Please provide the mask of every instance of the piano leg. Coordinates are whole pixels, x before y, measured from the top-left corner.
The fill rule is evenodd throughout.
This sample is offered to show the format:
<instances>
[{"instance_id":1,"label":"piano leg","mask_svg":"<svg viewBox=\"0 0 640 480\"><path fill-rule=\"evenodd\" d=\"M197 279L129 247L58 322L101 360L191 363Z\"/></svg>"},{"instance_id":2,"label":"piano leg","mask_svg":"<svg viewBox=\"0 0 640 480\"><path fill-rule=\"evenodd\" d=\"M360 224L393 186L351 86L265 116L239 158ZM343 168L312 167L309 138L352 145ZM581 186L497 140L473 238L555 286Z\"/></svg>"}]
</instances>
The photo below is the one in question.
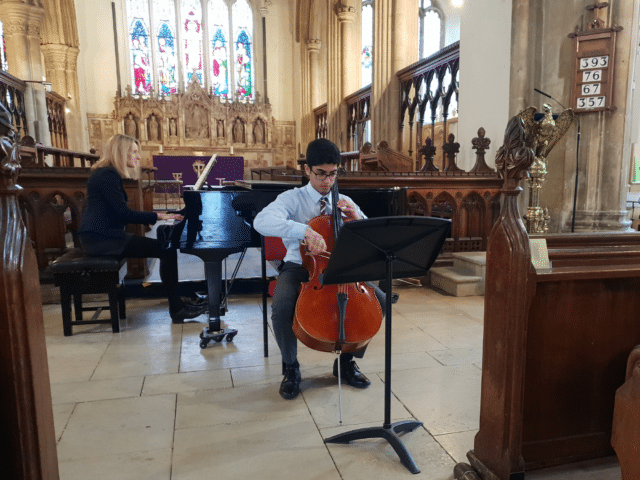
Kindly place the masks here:
<instances>
[{"instance_id":1,"label":"piano leg","mask_svg":"<svg viewBox=\"0 0 640 480\"><path fill-rule=\"evenodd\" d=\"M205 261L205 275L207 283L209 310L209 326L205 327L200 335L200 347L205 349L210 341L221 342L226 335L226 341L232 341L238 331L233 329L222 329L220 317L225 313L224 308L221 304L222 263L222 261Z\"/></svg>"}]
</instances>

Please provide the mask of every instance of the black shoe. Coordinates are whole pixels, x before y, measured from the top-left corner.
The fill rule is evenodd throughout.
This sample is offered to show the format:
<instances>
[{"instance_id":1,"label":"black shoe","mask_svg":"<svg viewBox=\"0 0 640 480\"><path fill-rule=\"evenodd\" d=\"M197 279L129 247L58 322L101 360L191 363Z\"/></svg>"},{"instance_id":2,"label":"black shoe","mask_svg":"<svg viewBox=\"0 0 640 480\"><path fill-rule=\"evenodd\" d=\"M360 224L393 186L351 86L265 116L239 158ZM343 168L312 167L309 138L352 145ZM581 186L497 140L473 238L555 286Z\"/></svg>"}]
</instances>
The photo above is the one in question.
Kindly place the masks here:
<instances>
[{"instance_id":1,"label":"black shoe","mask_svg":"<svg viewBox=\"0 0 640 480\"><path fill-rule=\"evenodd\" d=\"M341 380L356 388L367 388L371 383L365 375L359 371L358 367L354 360L345 361L341 358ZM333 371L334 376L338 377L338 362L337 358L334 362Z\"/></svg>"},{"instance_id":2,"label":"black shoe","mask_svg":"<svg viewBox=\"0 0 640 480\"><path fill-rule=\"evenodd\" d=\"M208 307L207 305L203 305L183 304L178 310L174 311L170 310L170 314L173 324L179 324L183 323L185 319L191 319L197 317L201 315L207 311Z\"/></svg>"},{"instance_id":3,"label":"black shoe","mask_svg":"<svg viewBox=\"0 0 640 480\"><path fill-rule=\"evenodd\" d=\"M297 361L291 365L286 365L284 373L284 377L279 390L281 397L288 400L293 399L300 393L301 376L299 368L299 364Z\"/></svg>"}]
</instances>

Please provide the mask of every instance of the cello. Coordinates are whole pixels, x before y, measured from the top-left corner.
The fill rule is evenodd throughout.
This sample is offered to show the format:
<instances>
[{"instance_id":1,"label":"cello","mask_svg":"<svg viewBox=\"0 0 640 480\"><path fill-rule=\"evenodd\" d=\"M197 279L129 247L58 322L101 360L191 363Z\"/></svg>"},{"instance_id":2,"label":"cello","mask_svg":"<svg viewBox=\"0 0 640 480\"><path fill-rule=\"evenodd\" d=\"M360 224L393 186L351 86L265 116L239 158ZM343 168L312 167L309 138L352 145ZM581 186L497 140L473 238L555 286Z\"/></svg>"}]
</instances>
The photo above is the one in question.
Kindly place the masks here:
<instances>
[{"instance_id":1,"label":"cello","mask_svg":"<svg viewBox=\"0 0 640 480\"><path fill-rule=\"evenodd\" d=\"M364 348L379 329L382 322L382 310L374 292L374 288L362 282L334 285L322 285L319 277L325 270L343 221L341 212L337 205L339 195L336 181L331 188L332 206L332 215L321 215L313 218L307 224L324 238L328 251L316 256L307 251L303 243L300 248L304 266L309 272L309 282L303 283L296 305L293 324L293 332L300 341L310 348L320 351L343 353L353 352Z\"/></svg>"}]
</instances>

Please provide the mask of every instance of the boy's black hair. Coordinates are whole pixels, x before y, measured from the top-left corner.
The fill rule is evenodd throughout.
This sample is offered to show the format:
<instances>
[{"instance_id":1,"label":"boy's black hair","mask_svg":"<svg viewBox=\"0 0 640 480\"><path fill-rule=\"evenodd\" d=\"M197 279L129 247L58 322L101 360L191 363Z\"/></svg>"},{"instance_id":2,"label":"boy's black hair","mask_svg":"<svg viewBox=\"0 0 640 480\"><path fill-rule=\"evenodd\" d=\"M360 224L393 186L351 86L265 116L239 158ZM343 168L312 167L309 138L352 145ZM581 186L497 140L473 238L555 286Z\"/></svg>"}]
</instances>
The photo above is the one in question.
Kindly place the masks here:
<instances>
[{"instance_id":1,"label":"boy's black hair","mask_svg":"<svg viewBox=\"0 0 640 480\"><path fill-rule=\"evenodd\" d=\"M340 157L340 152L337 146L332 142L323 138L314 140L308 144L306 152L306 163L310 168L318 165L327 164L331 164L340 165L341 158Z\"/></svg>"}]
</instances>

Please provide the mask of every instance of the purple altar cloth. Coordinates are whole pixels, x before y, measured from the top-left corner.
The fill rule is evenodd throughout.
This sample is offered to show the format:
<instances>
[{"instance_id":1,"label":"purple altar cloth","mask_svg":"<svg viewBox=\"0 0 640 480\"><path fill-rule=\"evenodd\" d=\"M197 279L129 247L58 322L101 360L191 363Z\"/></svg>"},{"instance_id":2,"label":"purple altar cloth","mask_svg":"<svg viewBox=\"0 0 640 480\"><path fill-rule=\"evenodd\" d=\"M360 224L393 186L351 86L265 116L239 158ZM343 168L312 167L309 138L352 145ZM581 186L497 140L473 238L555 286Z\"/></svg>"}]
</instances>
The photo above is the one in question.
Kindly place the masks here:
<instances>
[{"instance_id":1,"label":"purple altar cloth","mask_svg":"<svg viewBox=\"0 0 640 480\"><path fill-rule=\"evenodd\" d=\"M206 166L211 157L199 156L181 156L153 155L153 165L157 168L156 175L156 180L174 180L173 173L182 172L182 179L183 185L194 185L197 179L197 175L193 167L193 163L199 160ZM219 185L217 178L223 178L227 181L243 180L244 171L244 161L243 157L235 156L218 156L217 161L207 178L207 183L211 185Z\"/></svg>"}]
</instances>

